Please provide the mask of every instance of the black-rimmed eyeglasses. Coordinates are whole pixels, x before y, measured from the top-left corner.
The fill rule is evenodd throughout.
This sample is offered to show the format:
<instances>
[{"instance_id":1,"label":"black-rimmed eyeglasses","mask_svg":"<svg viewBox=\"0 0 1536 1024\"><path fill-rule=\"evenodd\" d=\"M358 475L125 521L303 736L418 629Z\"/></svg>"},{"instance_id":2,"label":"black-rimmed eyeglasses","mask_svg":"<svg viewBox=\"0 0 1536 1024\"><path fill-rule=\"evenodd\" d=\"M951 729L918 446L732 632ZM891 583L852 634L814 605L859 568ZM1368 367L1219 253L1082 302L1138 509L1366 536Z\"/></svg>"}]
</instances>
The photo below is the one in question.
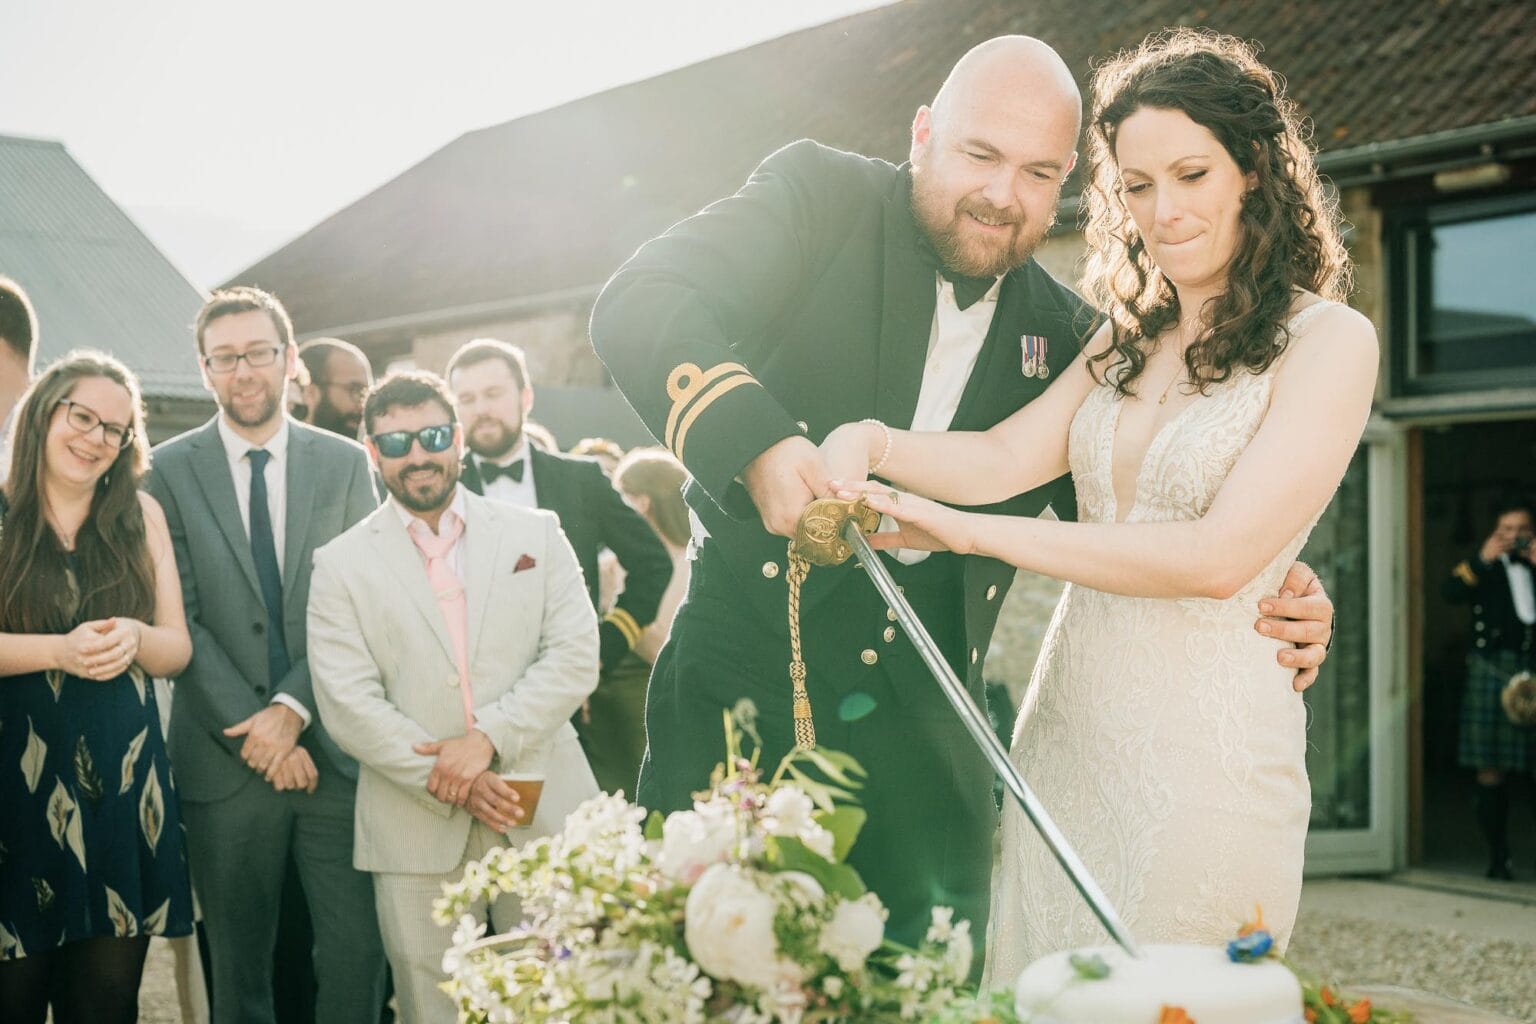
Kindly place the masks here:
<instances>
[{"instance_id":1,"label":"black-rimmed eyeglasses","mask_svg":"<svg viewBox=\"0 0 1536 1024\"><path fill-rule=\"evenodd\" d=\"M263 368L274 364L287 346L265 346L248 350L243 353L219 353L205 356L202 363L210 372L223 374L234 370L242 359L252 368Z\"/></svg>"},{"instance_id":2,"label":"black-rimmed eyeglasses","mask_svg":"<svg viewBox=\"0 0 1536 1024\"><path fill-rule=\"evenodd\" d=\"M102 431L102 436L105 443L120 450L131 444L135 434L131 427L106 422L96 413L88 407L69 399L61 399L58 404L65 408L68 425L80 435L89 435L99 427Z\"/></svg>"}]
</instances>

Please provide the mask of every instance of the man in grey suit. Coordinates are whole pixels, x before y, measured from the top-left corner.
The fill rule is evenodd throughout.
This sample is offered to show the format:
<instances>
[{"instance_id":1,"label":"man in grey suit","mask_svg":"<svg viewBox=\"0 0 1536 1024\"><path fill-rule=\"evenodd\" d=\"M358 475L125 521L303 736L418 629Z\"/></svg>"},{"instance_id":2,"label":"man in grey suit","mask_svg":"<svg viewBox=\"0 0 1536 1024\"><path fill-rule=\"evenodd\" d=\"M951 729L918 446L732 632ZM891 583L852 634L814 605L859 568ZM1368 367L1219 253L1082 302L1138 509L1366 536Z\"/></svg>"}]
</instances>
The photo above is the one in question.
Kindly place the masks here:
<instances>
[{"instance_id":1,"label":"man in grey suit","mask_svg":"<svg viewBox=\"0 0 1536 1024\"><path fill-rule=\"evenodd\" d=\"M367 444L390 496L382 508L317 552L309 610L309 656L320 715L339 744L361 762L357 801L356 865L373 873L378 912L404 1024L452 1024L456 1010L438 987L449 934L431 920L431 906L444 881L458 881L467 861L483 857L491 849L557 832L570 811L599 790L569 719L597 685L598 625L578 563L554 513L487 500L459 485L464 436L446 384L428 373L400 373L384 379L363 406ZM536 772L545 778L536 808L523 804L499 774ZM499 932L517 922L515 902L508 896L491 907L491 919Z\"/></svg>"},{"instance_id":2,"label":"man in grey suit","mask_svg":"<svg viewBox=\"0 0 1536 1024\"><path fill-rule=\"evenodd\" d=\"M178 681L169 737L188 835L189 857L211 951L214 1024L274 1023L272 963L284 866L292 853L315 924L316 1018L330 1024L377 1024L385 965L369 877L351 866L357 764L337 747L317 718L306 650L306 612L314 551L375 509L376 495L362 446L293 421L283 410L284 387L298 365L289 318L276 298L255 288L216 291L197 316L196 337L205 385L221 409L213 421L156 447L149 488L167 512L194 649L191 662Z\"/></svg>"}]
</instances>

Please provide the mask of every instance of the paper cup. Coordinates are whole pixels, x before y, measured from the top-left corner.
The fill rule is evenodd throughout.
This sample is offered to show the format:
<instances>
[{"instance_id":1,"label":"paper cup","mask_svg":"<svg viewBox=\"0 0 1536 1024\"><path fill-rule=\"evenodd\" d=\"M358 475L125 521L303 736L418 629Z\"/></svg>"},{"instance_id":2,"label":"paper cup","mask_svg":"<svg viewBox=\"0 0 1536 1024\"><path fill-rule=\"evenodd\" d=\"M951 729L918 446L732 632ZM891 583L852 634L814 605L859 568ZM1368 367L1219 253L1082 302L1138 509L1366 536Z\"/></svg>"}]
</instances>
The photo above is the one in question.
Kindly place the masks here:
<instances>
[{"instance_id":1,"label":"paper cup","mask_svg":"<svg viewBox=\"0 0 1536 1024\"><path fill-rule=\"evenodd\" d=\"M518 793L520 806L524 813L523 818L513 826L514 829L530 827L535 817L546 777L544 773L527 771L521 772L501 772L499 777Z\"/></svg>"}]
</instances>

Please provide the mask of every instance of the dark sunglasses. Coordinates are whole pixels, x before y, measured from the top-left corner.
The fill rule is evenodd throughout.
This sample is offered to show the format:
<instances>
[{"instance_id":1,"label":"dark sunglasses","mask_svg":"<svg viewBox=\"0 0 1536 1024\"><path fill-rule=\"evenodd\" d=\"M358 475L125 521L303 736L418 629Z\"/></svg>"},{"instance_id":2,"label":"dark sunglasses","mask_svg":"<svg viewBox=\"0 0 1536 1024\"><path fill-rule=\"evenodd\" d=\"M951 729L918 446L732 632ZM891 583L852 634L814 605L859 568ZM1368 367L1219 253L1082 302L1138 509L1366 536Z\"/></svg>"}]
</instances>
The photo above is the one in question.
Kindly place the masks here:
<instances>
[{"instance_id":1,"label":"dark sunglasses","mask_svg":"<svg viewBox=\"0 0 1536 1024\"><path fill-rule=\"evenodd\" d=\"M454 443L454 427L451 423L425 427L416 431L395 431L372 434L371 439L380 455L389 458L401 458L409 455L414 442L419 442L425 452L435 454L445 451Z\"/></svg>"}]
</instances>

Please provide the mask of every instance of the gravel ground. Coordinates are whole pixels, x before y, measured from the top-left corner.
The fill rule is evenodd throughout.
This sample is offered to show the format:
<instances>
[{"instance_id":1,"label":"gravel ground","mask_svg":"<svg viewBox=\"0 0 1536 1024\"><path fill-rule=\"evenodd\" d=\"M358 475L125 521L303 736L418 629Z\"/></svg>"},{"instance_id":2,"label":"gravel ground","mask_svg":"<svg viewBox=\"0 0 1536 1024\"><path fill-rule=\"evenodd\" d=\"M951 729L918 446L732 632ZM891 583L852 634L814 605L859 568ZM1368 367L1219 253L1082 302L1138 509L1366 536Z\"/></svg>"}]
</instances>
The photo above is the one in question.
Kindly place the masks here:
<instances>
[{"instance_id":1,"label":"gravel ground","mask_svg":"<svg viewBox=\"0 0 1536 1024\"><path fill-rule=\"evenodd\" d=\"M1536 945L1508 940L1479 939L1454 932L1436 932L1432 937L1423 929L1384 925L1361 918L1328 916L1300 922L1287 957L1322 977L1343 979L1346 985L1391 985L1430 992L1528 1022L1536 1021Z\"/></svg>"}]
</instances>

